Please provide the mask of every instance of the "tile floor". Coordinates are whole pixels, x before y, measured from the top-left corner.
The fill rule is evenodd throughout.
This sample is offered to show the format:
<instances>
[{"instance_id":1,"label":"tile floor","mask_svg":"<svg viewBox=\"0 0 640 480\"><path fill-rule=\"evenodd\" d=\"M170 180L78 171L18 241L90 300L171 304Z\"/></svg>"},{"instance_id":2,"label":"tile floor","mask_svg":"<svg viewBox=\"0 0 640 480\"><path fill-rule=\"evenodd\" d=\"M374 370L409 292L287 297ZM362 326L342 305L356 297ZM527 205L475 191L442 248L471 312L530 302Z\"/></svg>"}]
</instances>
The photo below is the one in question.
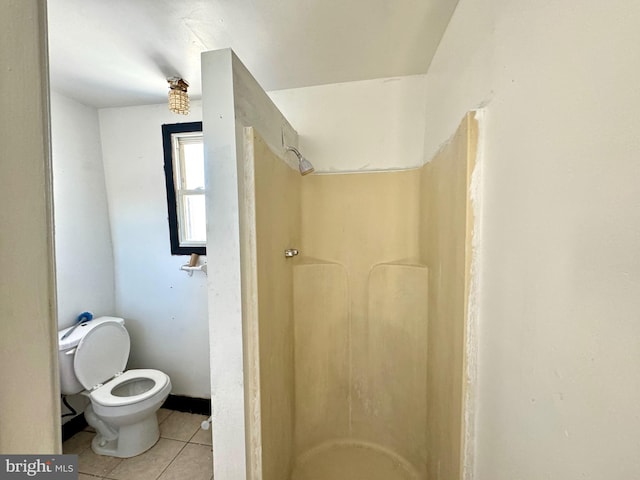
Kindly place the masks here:
<instances>
[{"instance_id":1,"label":"tile floor","mask_svg":"<svg viewBox=\"0 0 640 480\"><path fill-rule=\"evenodd\" d=\"M78 454L79 480L180 480L184 479L195 480L213 480L211 430L201 430L200 425L206 416L161 409L157 411L160 427L160 439L151 449L138 456L125 459L96 455L89 446L94 434L89 429L78 433L63 443L63 453L68 454Z\"/></svg>"}]
</instances>

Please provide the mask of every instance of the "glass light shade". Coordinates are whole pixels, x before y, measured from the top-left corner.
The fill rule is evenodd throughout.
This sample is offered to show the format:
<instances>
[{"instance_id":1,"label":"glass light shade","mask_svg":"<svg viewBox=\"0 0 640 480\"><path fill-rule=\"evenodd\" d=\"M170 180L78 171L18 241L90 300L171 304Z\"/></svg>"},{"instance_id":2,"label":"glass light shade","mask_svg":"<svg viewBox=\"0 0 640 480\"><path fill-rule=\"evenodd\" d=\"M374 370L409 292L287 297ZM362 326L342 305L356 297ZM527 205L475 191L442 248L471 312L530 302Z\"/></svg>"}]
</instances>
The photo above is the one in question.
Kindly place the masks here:
<instances>
[{"instance_id":1,"label":"glass light shade","mask_svg":"<svg viewBox=\"0 0 640 480\"><path fill-rule=\"evenodd\" d=\"M168 95L168 104L170 111L179 114L185 115L189 114L190 108L188 93L184 91L177 88L171 88Z\"/></svg>"}]
</instances>

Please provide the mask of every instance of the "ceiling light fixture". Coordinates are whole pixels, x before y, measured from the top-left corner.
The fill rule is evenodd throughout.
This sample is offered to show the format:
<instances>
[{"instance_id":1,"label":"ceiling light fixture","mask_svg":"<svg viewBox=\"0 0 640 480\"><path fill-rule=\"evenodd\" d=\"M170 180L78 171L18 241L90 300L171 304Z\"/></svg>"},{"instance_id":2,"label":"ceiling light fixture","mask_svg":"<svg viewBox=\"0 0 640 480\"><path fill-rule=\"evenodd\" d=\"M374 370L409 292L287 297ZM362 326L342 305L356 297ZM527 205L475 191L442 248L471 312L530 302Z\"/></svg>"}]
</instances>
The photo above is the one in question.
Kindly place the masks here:
<instances>
[{"instance_id":1,"label":"ceiling light fixture","mask_svg":"<svg viewBox=\"0 0 640 480\"><path fill-rule=\"evenodd\" d=\"M189 85L186 81L179 77L172 77L167 79L169 84L168 103L169 110L177 114L188 115L190 110L189 98L187 91Z\"/></svg>"}]
</instances>

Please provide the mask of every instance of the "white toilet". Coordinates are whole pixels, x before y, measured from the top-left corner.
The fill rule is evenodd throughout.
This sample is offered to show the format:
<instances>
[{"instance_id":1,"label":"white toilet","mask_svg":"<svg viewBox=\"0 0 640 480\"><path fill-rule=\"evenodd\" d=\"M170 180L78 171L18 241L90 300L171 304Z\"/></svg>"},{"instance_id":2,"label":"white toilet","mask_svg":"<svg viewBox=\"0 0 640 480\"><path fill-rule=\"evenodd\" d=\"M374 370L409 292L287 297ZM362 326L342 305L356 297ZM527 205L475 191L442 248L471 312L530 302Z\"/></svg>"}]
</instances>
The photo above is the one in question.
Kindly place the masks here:
<instances>
[{"instance_id":1,"label":"white toilet","mask_svg":"<svg viewBox=\"0 0 640 480\"><path fill-rule=\"evenodd\" d=\"M62 393L68 395L81 393L88 396L91 402L85 411L85 417L89 425L95 428L97 433L92 442L92 450L98 454L124 458L135 456L151 448L159 439L159 429L156 413L171 391L171 383L168 375L158 370L142 369L125 371L130 349L130 339L122 318L100 317L86 323L59 331L59 357ZM74 329L68 337L61 339L70 329Z\"/></svg>"}]
</instances>

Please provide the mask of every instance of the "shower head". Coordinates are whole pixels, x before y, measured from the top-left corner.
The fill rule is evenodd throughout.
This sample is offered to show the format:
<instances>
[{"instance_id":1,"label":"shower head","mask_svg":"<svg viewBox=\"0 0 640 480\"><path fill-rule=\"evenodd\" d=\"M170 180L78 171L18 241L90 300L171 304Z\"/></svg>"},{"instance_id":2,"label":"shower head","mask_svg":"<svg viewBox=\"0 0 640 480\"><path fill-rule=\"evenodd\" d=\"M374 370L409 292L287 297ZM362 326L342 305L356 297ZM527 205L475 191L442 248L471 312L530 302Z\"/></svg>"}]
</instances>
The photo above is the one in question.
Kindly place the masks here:
<instances>
[{"instance_id":1,"label":"shower head","mask_svg":"<svg viewBox=\"0 0 640 480\"><path fill-rule=\"evenodd\" d=\"M290 151L294 153L297 156L299 164L299 170L301 175L306 175L313 172L314 168L312 164L304 157L301 154L295 147L288 146L286 149L287 152Z\"/></svg>"}]
</instances>

